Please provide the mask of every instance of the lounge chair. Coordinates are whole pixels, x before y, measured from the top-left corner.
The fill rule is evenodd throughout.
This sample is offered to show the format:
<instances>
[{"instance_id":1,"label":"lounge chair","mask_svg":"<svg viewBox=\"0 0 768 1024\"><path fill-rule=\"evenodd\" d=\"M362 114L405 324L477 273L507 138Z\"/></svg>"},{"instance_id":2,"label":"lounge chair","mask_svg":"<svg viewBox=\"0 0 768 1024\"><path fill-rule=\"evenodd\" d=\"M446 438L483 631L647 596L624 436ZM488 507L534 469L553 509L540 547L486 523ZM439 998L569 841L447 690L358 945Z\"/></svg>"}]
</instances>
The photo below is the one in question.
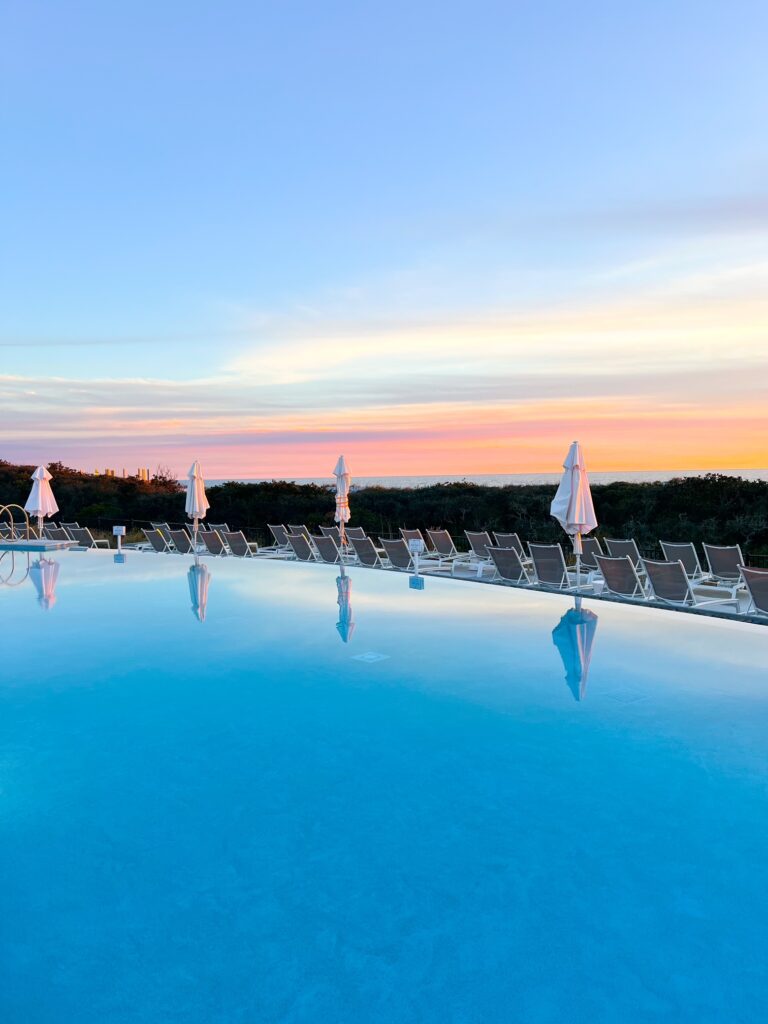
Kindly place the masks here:
<instances>
[{"instance_id":1,"label":"lounge chair","mask_svg":"<svg viewBox=\"0 0 768 1024\"><path fill-rule=\"evenodd\" d=\"M605 556L599 540L593 537L582 537L581 567L589 572L594 574L599 572L599 566L597 560L598 556Z\"/></svg>"},{"instance_id":2,"label":"lounge chair","mask_svg":"<svg viewBox=\"0 0 768 1024\"><path fill-rule=\"evenodd\" d=\"M368 537L363 527L345 527L345 535L348 541L352 541L354 539L358 539L362 540Z\"/></svg>"},{"instance_id":3,"label":"lounge chair","mask_svg":"<svg viewBox=\"0 0 768 1024\"><path fill-rule=\"evenodd\" d=\"M757 614L763 616L768 616L768 570L751 568L742 565L740 568L743 579L750 597L750 601L746 614Z\"/></svg>"},{"instance_id":4,"label":"lounge chair","mask_svg":"<svg viewBox=\"0 0 768 1024\"><path fill-rule=\"evenodd\" d=\"M542 586L565 591L577 589L576 573L569 573L560 544L550 545L542 545L530 543L529 548L536 577L536 582ZM588 581L581 585L581 589L591 588L592 584Z\"/></svg>"},{"instance_id":5,"label":"lounge chair","mask_svg":"<svg viewBox=\"0 0 768 1024\"><path fill-rule=\"evenodd\" d=\"M718 546L704 543L703 547L709 568L711 580L727 589L734 597L738 590L744 588L744 579L741 572L741 568L745 561L739 545L725 546Z\"/></svg>"},{"instance_id":6,"label":"lounge chair","mask_svg":"<svg viewBox=\"0 0 768 1024\"><path fill-rule=\"evenodd\" d=\"M79 547L88 549L101 548L110 548L109 539L95 539L88 528L77 528L73 527L67 531L70 535L71 539L75 541Z\"/></svg>"},{"instance_id":7,"label":"lounge chair","mask_svg":"<svg viewBox=\"0 0 768 1024\"><path fill-rule=\"evenodd\" d=\"M630 556L613 557L600 554L595 556L597 567L604 581L604 586L602 592L626 599L648 600L645 586L639 575Z\"/></svg>"},{"instance_id":8,"label":"lounge chair","mask_svg":"<svg viewBox=\"0 0 768 1024\"><path fill-rule=\"evenodd\" d=\"M220 534L214 530L198 530L198 537L204 545L208 553L215 557L227 555L227 548Z\"/></svg>"},{"instance_id":9,"label":"lounge chair","mask_svg":"<svg viewBox=\"0 0 768 1024\"><path fill-rule=\"evenodd\" d=\"M154 529L149 530L143 529L142 530L150 547L157 553L165 553L171 550L168 542L163 534L158 529Z\"/></svg>"},{"instance_id":10,"label":"lounge chair","mask_svg":"<svg viewBox=\"0 0 768 1024\"><path fill-rule=\"evenodd\" d=\"M476 568L479 579L486 568L494 569L494 565L488 553L488 548L494 545L490 536L486 531L465 531L465 535L470 545L470 553L469 564L471 568Z\"/></svg>"},{"instance_id":11,"label":"lounge chair","mask_svg":"<svg viewBox=\"0 0 768 1024\"><path fill-rule=\"evenodd\" d=\"M57 541L64 541L72 539L68 531L60 527L52 525L45 525L43 528L43 534L46 539Z\"/></svg>"},{"instance_id":12,"label":"lounge chair","mask_svg":"<svg viewBox=\"0 0 768 1024\"><path fill-rule=\"evenodd\" d=\"M322 535L327 538L332 538L337 546L337 547L341 547L341 536L339 526L320 526L320 530ZM315 543L317 539L315 536Z\"/></svg>"},{"instance_id":13,"label":"lounge chair","mask_svg":"<svg viewBox=\"0 0 768 1024\"><path fill-rule=\"evenodd\" d=\"M232 555L239 557L254 557L258 551L258 544L255 542L249 542L245 537L242 531L221 531L220 535L228 547Z\"/></svg>"},{"instance_id":14,"label":"lounge chair","mask_svg":"<svg viewBox=\"0 0 768 1024\"><path fill-rule=\"evenodd\" d=\"M614 558L627 556L631 558L636 569L640 569L642 564L642 558L636 544L634 539L619 540L611 539L605 539L606 548L609 556Z\"/></svg>"},{"instance_id":15,"label":"lounge chair","mask_svg":"<svg viewBox=\"0 0 768 1024\"><path fill-rule=\"evenodd\" d=\"M407 544L405 540L401 538L391 540L381 539L381 543L392 568L402 571L412 571L414 567L413 559Z\"/></svg>"},{"instance_id":16,"label":"lounge chair","mask_svg":"<svg viewBox=\"0 0 768 1024\"><path fill-rule=\"evenodd\" d=\"M288 535L294 534L292 535L300 534L304 536L309 540L310 538L310 534L308 528L304 525L294 525L288 524L287 529Z\"/></svg>"},{"instance_id":17,"label":"lounge chair","mask_svg":"<svg viewBox=\"0 0 768 1024\"><path fill-rule=\"evenodd\" d=\"M496 570L493 580L499 579L520 585L530 585L531 582L517 547L489 547L488 551Z\"/></svg>"},{"instance_id":18,"label":"lounge chair","mask_svg":"<svg viewBox=\"0 0 768 1024\"><path fill-rule=\"evenodd\" d=\"M411 529L401 528L399 530L401 537L408 547L410 540L420 541L423 546L420 558L435 557L435 552L429 550L429 546L420 529Z\"/></svg>"},{"instance_id":19,"label":"lounge chair","mask_svg":"<svg viewBox=\"0 0 768 1024\"><path fill-rule=\"evenodd\" d=\"M173 543L175 550L180 553L185 554L194 553L193 541L188 532L184 529L178 530L169 530L170 538Z\"/></svg>"},{"instance_id":20,"label":"lounge chair","mask_svg":"<svg viewBox=\"0 0 768 1024\"><path fill-rule=\"evenodd\" d=\"M668 542L660 541L660 546L666 560L670 562L680 561L683 565L689 578L693 580L700 580L707 577L700 563L695 546L692 542Z\"/></svg>"},{"instance_id":21,"label":"lounge chair","mask_svg":"<svg viewBox=\"0 0 768 1024\"><path fill-rule=\"evenodd\" d=\"M288 540L288 531L284 525L272 524L268 524L268 528L273 538L274 542L269 549L264 549L286 554L291 553L291 549Z\"/></svg>"},{"instance_id":22,"label":"lounge chair","mask_svg":"<svg viewBox=\"0 0 768 1024\"><path fill-rule=\"evenodd\" d=\"M217 532L221 535L222 534L231 532L229 527L227 523L222 523L218 524L208 523L208 529L213 530Z\"/></svg>"},{"instance_id":23,"label":"lounge chair","mask_svg":"<svg viewBox=\"0 0 768 1024\"><path fill-rule=\"evenodd\" d=\"M513 549L517 551L521 561L526 562L531 562L517 533L508 533L494 532L494 536L497 549Z\"/></svg>"},{"instance_id":24,"label":"lounge chair","mask_svg":"<svg viewBox=\"0 0 768 1024\"><path fill-rule=\"evenodd\" d=\"M438 559L438 569L442 568L444 562L453 567L454 563L468 562L470 557L469 553L459 552L456 548L453 540L447 530L437 529L428 529L427 533L433 548L433 553Z\"/></svg>"},{"instance_id":25,"label":"lounge chair","mask_svg":"<svg viewBox=\"0 0 768 1024\"><path fill-rule=\"evenodd\" d=\"M327 563L334 564L341 562L342 559L339 545L334 537L330 533L317 536L313 536L311 539L322 561Z\"/></svg>"},{"instance_id":26,"label":"lounge chair","mask_svg":"<svg viewBox=\"0 0 768 1024\"><path fill-rule=\"evenodd\" d=\"M61 522L60 527L66 531L71 534L71 529L80 529L79 523L75 522L69 523ZM73 536L71 539L75 539Z\"/></svg>"},{"instance_id":27,"label":"lounge chair","mask_svg":"<svg viewBox=\"0 0 768 1024\"><path fill-rule=\"evenodd\" d=\"M367 537L361 538L349 537L358 561L362 565L368 567L382 567L382 562L379 553L376 549L371 539Z\"/></svg>"},{"instance_id":28,"label":"lounge chair","mask_svg":"<svg viewBox=\"0 0 768 1024\"><path fill-rule=\"evenodd\" d=\"M681 561L672 562L643 559L643 563L652 595L655 599L665 604L680 607L722 607L730 605L738 612L739 606L738 599L734 597L713 599L709 598L703 599L694 591L694 587Z\"/></svg>"},{"instance_id":29,"label":"lounge chair","mask_svg":"<svg viewBox=\"0 0 768 1024\"><path fill-rule=\"evenodd\" d=\"M312 561L316 560L316 556L309 539L309 536L302 533L288 533L287 536L290 547L296 559L303 561Z\"/></svg>"}]
</instances>

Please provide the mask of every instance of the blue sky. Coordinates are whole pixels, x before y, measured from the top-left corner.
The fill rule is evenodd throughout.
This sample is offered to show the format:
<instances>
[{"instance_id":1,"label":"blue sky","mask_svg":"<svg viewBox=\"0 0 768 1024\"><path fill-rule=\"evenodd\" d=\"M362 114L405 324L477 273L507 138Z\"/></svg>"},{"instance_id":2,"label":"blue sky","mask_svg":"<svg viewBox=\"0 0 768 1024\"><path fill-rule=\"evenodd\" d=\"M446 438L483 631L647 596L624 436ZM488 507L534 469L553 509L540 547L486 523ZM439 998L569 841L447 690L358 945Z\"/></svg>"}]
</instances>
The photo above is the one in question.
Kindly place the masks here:
<instances>
[{"instance_id":1,"label":"blue sky","mask_svg":"<svg viewBox=\"0 0 768 1024\"><path fill-rule=\"evenodd\" d=\"M551 373L570 398L568 337L588 338L587 398L604 373L662 377L672 324L682 386L691 373L728 372L757 406L749 375L762 367L768 251L766 5L761 3L355 3L41 3L29 0L2 5L0 323L7 457L101 464L105 460L180 461L208 444L215 476L246 465L253 472L317 473L346 436L355 452L391 473L401 464L381 462L386 443L487 408L489 381L512 378L523 363L532 373L527 391L494 394L499 430L458 454L449 432L409 465L415 472L514 471L521 457L521 406L552 395ZM752 419L725 459L754 461L761 422ZM627 396L642 409L663 408L655 383ZM674 458L701 458L700 438L682 436ZM559 452L560 436L540 439L534 461ZM573 428L582 427L602 441L590 415L574 409ZM701 309L721 331L713 343ZM704 390L709 400L719 392L715 377ZM601 465L619 456L599 447Z\"/></svg>"}]
</instances>

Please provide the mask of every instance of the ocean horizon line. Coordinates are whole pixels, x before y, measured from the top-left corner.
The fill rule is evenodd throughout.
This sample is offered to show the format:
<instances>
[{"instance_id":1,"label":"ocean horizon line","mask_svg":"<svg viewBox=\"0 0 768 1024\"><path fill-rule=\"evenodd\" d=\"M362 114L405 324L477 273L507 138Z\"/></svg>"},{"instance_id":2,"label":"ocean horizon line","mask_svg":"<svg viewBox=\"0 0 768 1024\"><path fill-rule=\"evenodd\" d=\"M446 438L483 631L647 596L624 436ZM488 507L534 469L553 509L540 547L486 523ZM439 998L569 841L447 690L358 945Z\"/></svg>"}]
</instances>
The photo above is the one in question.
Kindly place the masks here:
<instances>
[{"instance_id":1,"label":"ocean horizon line","mask_svg":"<svg viewBox=\"0 0 768 1024\"><path fill-rule=\"evenodd\" d=\"M563 472L546 473L446 474L432 474L352 476L352 486L356 489L368 486L377 486L415 489L442 483L471 483L487 486L558 484ZM633 470L597 471L588 473L593 484L606 484L619 482L636 483L666 482L683 477L701 477L711 474L739 477L747 480L768 482L768 468L758 469L726 469L713 468L697 470ZM224 476L206 479L207 486L218 486L228 483L259 483L282 482L301 484L331 485L333 481L332 475L322 477L274 476L242 477Z\"/></svg>"}]
</instances>

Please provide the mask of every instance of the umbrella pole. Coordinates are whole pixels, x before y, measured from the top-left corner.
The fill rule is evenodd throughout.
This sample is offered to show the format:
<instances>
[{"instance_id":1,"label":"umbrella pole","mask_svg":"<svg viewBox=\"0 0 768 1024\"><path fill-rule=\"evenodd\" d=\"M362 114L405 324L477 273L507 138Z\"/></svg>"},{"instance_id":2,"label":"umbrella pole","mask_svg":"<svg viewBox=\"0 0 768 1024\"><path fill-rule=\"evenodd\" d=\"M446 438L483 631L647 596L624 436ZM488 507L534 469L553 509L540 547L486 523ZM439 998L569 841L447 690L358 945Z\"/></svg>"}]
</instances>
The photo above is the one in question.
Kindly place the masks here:
<instances>
[{"instance_id":1,"label":"umbrella pole","mask_svg":"<svg viewBox=\"0 0 768 1024\"><path fill-rule=\"evenodd\" d=\"M193 520L193 544L195 552L197 554L198 536L198 518L196 515Z\"/></svg>"}]
</instances>

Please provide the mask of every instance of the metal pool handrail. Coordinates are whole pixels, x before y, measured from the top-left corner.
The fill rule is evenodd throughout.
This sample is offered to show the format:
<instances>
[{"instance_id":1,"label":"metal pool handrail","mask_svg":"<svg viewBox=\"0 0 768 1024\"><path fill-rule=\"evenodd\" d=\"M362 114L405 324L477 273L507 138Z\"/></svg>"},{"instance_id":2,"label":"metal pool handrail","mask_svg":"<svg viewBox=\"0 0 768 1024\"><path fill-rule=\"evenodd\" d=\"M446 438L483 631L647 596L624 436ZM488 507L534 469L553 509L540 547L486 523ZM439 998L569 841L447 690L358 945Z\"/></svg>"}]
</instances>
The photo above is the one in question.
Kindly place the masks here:
<instances>
[{"instance_id":1,"label":"metal pool handrail","mask_svg":"<svg viewBox=\"0 0 768 1024\"><path fill-rule=\"evenodd\" d=\"M0 520L6 512L10 521L11 533L11 539L17 539L16 521L12 510L17 509L21 512L26 525L25 530L25 536L23 539L30 540L30 526L28 514L24 508L17 504L13 503L6 505L0 506Z\"/></svg>"}]
</instances>

